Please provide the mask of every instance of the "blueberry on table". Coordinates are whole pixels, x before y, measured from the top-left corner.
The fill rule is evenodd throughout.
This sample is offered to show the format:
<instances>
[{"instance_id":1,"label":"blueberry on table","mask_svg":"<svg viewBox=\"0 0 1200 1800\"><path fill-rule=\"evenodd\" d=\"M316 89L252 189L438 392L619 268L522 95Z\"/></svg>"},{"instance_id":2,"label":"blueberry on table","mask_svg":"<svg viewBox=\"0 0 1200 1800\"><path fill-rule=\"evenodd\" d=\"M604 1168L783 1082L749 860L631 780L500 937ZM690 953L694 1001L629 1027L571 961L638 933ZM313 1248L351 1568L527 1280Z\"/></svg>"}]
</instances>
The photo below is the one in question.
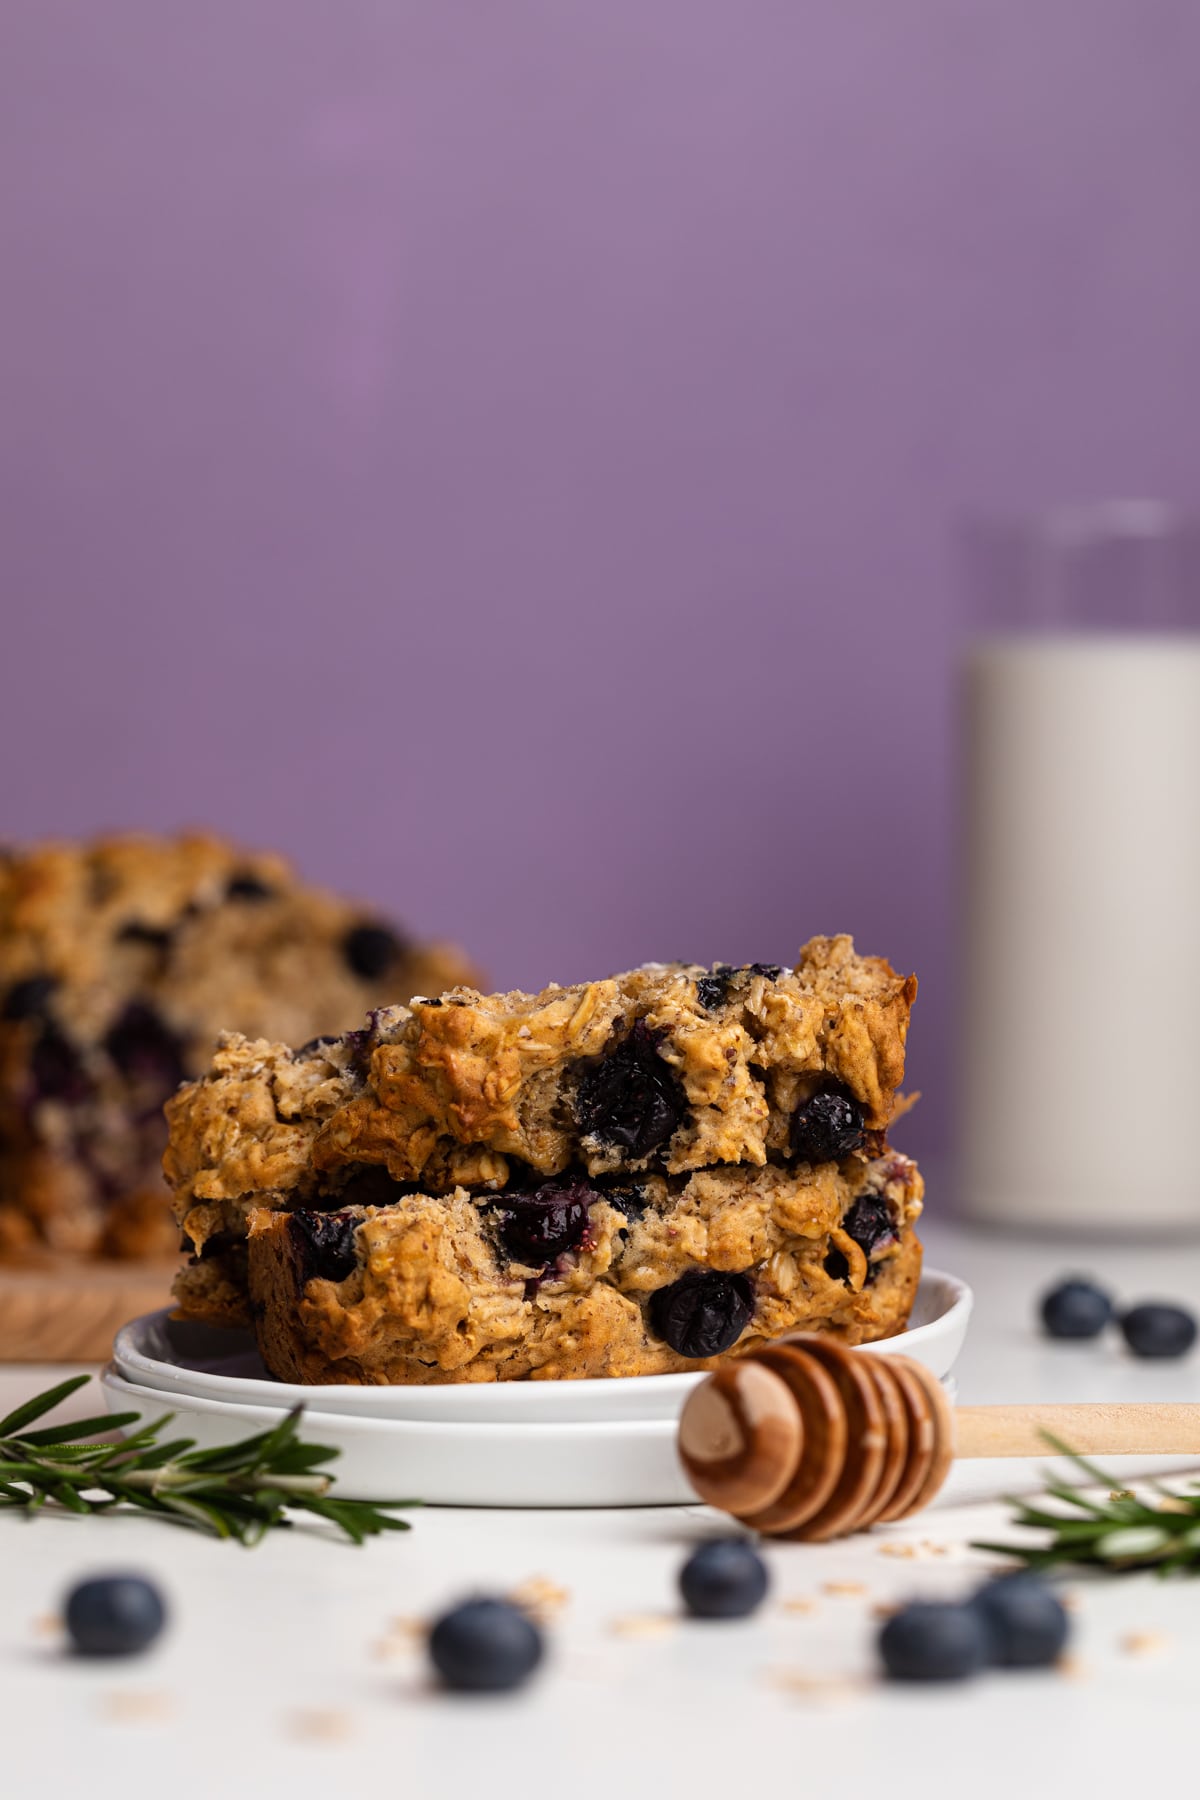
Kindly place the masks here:
<instances>
[{"instance_id":1,"label":"blueberry on table","mask_svg":"<svg viewBox=\"0 0 1200 1800\"><path fill-rule=\"evenodd\" d=\"M689 1557L680 1572L679 1585L687 1610L695 1616L707 1618L741 1618L757 1610L768 1590L768 1574L762 1559L750 1543L741 1538L729 1537L704 1544Z\"/></svg>"},{"instance_id":2,"label":"blueberry on table","mask_svg":"<svg viewBox=\"0 0 1200 1800\"><path fill-rule=\"evenodd\" d=\"M1141 1358L1171 1358L1180 1356L1191 1350L1197 1338L1197 1323L1192 1313L1177 1305L1151 1302L1138 1305L1121 1315L1119 1324L1130 1350Z\"/></svg>"},{"instance_id":3,"label":"blueberry on table","mask_svg":"<svg viewBox=\"0 0 1200 1800\"><path fill-rule=\"evenodd\" d=\"M1070 1632L1069 1618L1061 1602L1046 1582L1025 1570L990 1581L976 1593L972 1603L985 1619L991 1638L991 1660L999 1666L1013 1668L1045 1667L1054 1664L1062 1653Z\"/></svg>"},{"instance_id":4,"label":"blueberry on table","mask_svg":"<svg viewBox=\"0 0 1200 1800\"><path fill-rule=\"evenodd\" d=\"M812 1095L795 1109L791 1125L791 1148L794 1156L812 1165L840 1160L861 1147L864 1140L864 1112L861 1106L845 1088L832 1085Z\"/></svg>"},{"instance_id":5,"label":"blueberry on table","mask_svg":"<svg viewBox=\"0 0 1200 1800\"><path fill-rule=\"evenodd\" d=\"M1110 1295L1094 1283L1082 1278L1072 1278L1062 1282L1043 1295L1040 1304L1041 1321L1047 1335L1060 1340L1084 1340L1098 1337L1112 1319L1114 1310Z\"/></svg>"},{"instance_id":6,"label":"blueberry on table","mask_svg":"<svg viewBox=\"0 0 1200 1800\"><path fill-rule=\"evenodd\" d=\"M962 1680L984 1669L990 1660L992 1644L990 1629L982 1612L972 1604L917 1602L907 1605L885 1622L877 1643L887 1676L891 1679L918 1682L940 1682Z\"/></svg>"},{"instance_id":7,"label":"blueberry on table","mask_svg":"<svg viewBox=\"0 0 1200 1800\"><path fill-rule=\"evenodd\" d=\"M435 1624L429 1638L429 1655L444 1684L451 1689L476 1692L497 1692L515 1689L527 1680L543 1658L542 1634L524 1611L501 1599L479 1598L460 1605L443 1615Z\"/></svg>"},{"instance_id":8,"label":"blueberry on table","mask_svg":"<svg viewBox=\"0 0 1200 1800\"><path fill-rule=\"evenodd\" d=\"M160 1634L166 1621L166 1608L158 1589L148 1580L135 1574L116 1573L84 1580L71 1590L66 1602L65 1625L75 1652L91 1656L119 1656L143 1652Z\"/></svg>"}]
</instances>

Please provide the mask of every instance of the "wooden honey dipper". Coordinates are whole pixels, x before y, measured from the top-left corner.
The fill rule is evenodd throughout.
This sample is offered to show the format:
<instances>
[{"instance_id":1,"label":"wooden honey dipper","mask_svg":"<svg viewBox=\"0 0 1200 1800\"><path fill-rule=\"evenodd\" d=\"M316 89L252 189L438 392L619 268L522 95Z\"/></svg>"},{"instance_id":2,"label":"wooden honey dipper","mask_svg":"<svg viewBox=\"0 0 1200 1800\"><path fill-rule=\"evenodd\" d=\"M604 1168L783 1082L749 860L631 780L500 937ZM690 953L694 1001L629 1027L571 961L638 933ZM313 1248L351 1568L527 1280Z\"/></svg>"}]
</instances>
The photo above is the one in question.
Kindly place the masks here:
<instances>
[{"instance_id":1,"label":"wooden honey dipper","mask_svg":"<svg viewBox=\"0 0 1200 1800\"><path fill-rule=\"evenodd\" d=\"M764 1534L819 1542L907 1517L926 1506L941 1488L954 1458L1035 1456L1047 1449L1042 1433L1049 1432L1081 1454L1200 1453L1200 1405L1108 1404L952 1407L937 1377L910 1357L859 1355L827 1337L796 1334L719 1365L689 1396L679 1421L678 1450L687 1475L701 1499Z\"/></svg>"}]
</instances>

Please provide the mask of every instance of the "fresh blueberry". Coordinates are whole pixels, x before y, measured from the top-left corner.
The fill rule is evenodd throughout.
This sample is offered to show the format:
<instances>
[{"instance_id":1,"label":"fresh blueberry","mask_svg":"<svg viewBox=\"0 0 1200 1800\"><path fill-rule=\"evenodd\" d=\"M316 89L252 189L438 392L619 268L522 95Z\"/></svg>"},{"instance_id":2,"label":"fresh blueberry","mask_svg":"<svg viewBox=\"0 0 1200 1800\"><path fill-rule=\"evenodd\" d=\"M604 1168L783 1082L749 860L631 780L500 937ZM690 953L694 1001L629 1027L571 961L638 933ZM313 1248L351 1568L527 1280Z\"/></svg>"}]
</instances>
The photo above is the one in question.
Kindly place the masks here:
<instances>
[{"instance_id":1,"label":"fresh blueberry","mask_svg":"<svg viewBox=\"0 0 1200 1800\"><path fill-rule=\"evenodd\" d=\"M274 897L276 890L271 886L249 871L244 871L235 874L230 880L226 889L226 898L230 900L239 900L252 903L263 901Z\"/></svg>"},{"instance_id":2,"label":"fresh blueberry","mask_svg":"<svg viewBox=\"0 0 1200 1800\"><path fill-rule=\"evenodd\" d=\"M545 1183L530 1194L506 1192L499 1199L500 1235L509 1253L519 1261L532 1266L541 1266L579 1245L587 1229L591 1202L600 1197L584 1181L569 1183Z\"/></svg>"},{"instance_id":3,"label":"fresh blueberry","mask_svg":"<svg viewBox=\"0 0 1200 1800\"><path fill-rule=\"evenodd\" d=\"M751 973L770 981L778 980L782 972L782 966L772 964L755 962L749 965Z\"/></svg>"},{"instance_id":4,"label":"fresh blueberry","mask_svg":"<svg viewBox=\"0 0 1200 1800\"><path fill-rule=\"evenodd\" d=\"M690 1358L706 1358L722 1354L734 1344L752 1317L754 1305L754 1286L745 1274L698 1270L689 1272L669 1286L652 1293L649 1303L650 1326L679 1355Z\"/></svg>"},{"instance_id":5,"label":"fresh blueberry","mask_svg":"<svg viewBox=\"0 0 1200 1800\"><path fill-rule=\"evenodd\" d=\"M164 1093L172 1092L185 1077L182 1041L151 1005L135 1001L129 1003L106 1034L105 1047L114 1064L127 1079L151 1084Z\"/></svg>"},{"instance_id":6,"label":"fresh blueberry","mask_svg":"<svg viewBox=\"0 0 1200 1800\"><path fill-rule=\"evenodd\" d=\"M160 1634L166 1621L166 1609L159 1590L148 1580L135 1574L116 1573L87 1579L74 1587L68 1595L65 1612L66 1628L76 1653L92 1656L117 1656L137 1653L147 1648Z\"/></svg>"},{"instance_id":7,"label":"fresh blueberry","mask_svg":"<svg viewBox=\"0 0 1200 1800\"><path fill-rule=\"evenodd\" d=\"M812 1165L839 1160L860 1148L864 1140L864 1110L847 1090L838 1085L820 1090L799 1105L793 1115L791 1127L791 1148L795 1157Z\"/></svg>"},{"instance_id":8,"label":"fresh blueberry","mask_svg":"<svg viewBox=\"0 0 1200 1800\"><path fill-rule=\"evenodd\" d=\"M1041 1320L1046 1334L1056 1339L1081 1340L1096 1338L1113 1318L1113 1303L1109 1294L1092 1282L1082 1278L1072 1278L1062 1282L1045 1294L1040 1303Z\"/></svg>"},{"instance_id":9,"label":"fresh blueberry","mask_svg":"<svg viewBox=\"0 0 1200 1800\"><path fill-rule=\"evenodd\" d=\"M305 1043L295 1052L295 1056L307 1056L318 1050L326 1047L339 1041L336 1035L323 1034L312 1038Z\"/></svg>"},{"instance_id":10,"label":"fresh blueberry","mask_svg":"<svg viewBox=\"0 0 1200 1800\"><path fill-rule=\"evenodd\" d=\"M999 1666L1033 1668L1055 1664L1067 1641L1070 1629L1067 1612L1046 1582L1024 1571L991 1580L975 1594L972 1604L984 1616L991 1638L991 1660Z\"/></svg>"},{"instance_id":11,"label":"fresh blueberry","mask_svg":"<svg viewBox=\"0 0 1200 1800\"><path fill-rule=\"evenodd\" d=\"M480 1598L463 1603L443 1615L435 1624L429 1638L429 1655L444 1684L451 1689L476 1692L499 1692L513 1689L526 1682L543 1657L542 1634L527 1614L503 1599Z\"/></svg>"},{"instance_id":12,"label":"fresh blueberry","mask_svg":"<svg viewBox=\"0 0 1200 1800\"><path fill-rule=\"evenodd\" d=\"M1172 1358L1181 1356L1191 1350L1197 1338L1197 1324L1193 1314L1179 1305L1149 1302L1137 1305L1122 1315L1119 1320L1120 1327L1130 1350L1140 1358Z\"/></svg>"},{"instance_id":13,"label":"fresh blueberry","mask_svg":"<svg viewBox=\"0 0 1200 1800\"><path fill-rule=\"evenodd\" d=\"M638 1160L668 1141L688 1112L685 1093L674 1071L658 1052L664 1034L638 1020L626 1035L618 1037L602 1057L582 1065L575 1100L575 1111L581 1132Z\"/></svg>"},{"instance_id":14,"label":"fresh blueberry","mask_svg":"<svg viewBox=\"0 0 1200 1800\"><path fill-rule=\"evenodd\" d=\"M884 1623L877 1645L886 1673L893 1680L932 1682L961 1680L981 1671L989 1662L992 1650L991 1631L980 1608L968 1603L911 1602Z\"/></svg>"},{"instance_id":15,"label":"fresh blueberry","mask_svg":"<svg viewBox=\"0 0 1200 1800\"><path fill-rule=\"evenodd\" d=\"M359 1221L344 1212L326 1213L309 1210L300 1210L290 1214L289 1227L292 1242L298 1252L302 1285L313 1278L339 1282L346 1279L358 1265L356 1235Z\"/></svg>"},{"instance_id":16,"label":"fresh blueberry","mask_svg":"<svg viewBox=\"0 0 1200 1800\"><path fill-rule=\"evenodd\" d=\"M384 924L364 923L349 929L342 940L343 955L351 971L366 981L383 977L402 955L403 946L395 932Z\"/></svg>"},{"instance_id":17,"label":"fresh blueberry","mask_svg":"<svg viewBox=\"0 0 1200 1800\"><path fill-rule=\"evenodd\" d=\"M688 1612L706 1618L740 1618L754 1612L764 1599L768 1586L768 1574L764 1562L750 1543L741 1538L731 1537L709 1542L698 1548L686 1561L679 1575L680 1590Z\"/></svg>"},{"instance_id":18,"label":"fresh blueberry","mask_svg":"<svg viewBox=\"0 0 1200 1800\"><path fill-rule=\"evenodd\" d=\"M55 978L47 975L37 975L20 980L11 986L5 995L0 1015L5 1021L16 1021L45 1016L50 998L58 984Z\"/></svg>"}]
</instances>

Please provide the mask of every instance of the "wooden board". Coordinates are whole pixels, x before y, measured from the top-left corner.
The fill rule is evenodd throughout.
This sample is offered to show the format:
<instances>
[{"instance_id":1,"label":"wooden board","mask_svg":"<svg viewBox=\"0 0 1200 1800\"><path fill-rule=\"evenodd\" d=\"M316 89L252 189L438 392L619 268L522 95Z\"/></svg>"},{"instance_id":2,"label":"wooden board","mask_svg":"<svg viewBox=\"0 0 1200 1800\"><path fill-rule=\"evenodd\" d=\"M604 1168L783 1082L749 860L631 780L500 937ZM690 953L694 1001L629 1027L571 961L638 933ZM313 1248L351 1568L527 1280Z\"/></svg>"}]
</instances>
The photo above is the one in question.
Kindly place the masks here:
<instances>
[{"instance_id":1,"label":"wooden board","mask_svg":"<svg viewBox=\"0 0 1200 1800\"><path fill-rule=\"evenodd\" d=\"M172 1279L178 1263L174 1260L147 1262L88 1261L47 1255L29 1263L0 1263L0 1362L60 1363L108 1361L115 1331L128 1320L170 1304Z\"/></svg>"}]
</instances>

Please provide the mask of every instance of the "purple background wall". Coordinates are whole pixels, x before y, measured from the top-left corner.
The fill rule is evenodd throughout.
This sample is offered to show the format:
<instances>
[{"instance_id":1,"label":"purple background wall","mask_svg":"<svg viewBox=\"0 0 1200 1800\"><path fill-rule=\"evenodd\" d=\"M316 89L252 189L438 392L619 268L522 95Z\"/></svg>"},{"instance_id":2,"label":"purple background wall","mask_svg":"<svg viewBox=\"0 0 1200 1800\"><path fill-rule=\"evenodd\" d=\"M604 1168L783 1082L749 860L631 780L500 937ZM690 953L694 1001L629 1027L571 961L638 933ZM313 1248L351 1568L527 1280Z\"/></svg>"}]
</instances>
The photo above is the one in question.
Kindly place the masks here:
<instances>
[{"instance_id":1,"label":"purple background wall","mask_svg":"<svg viewBox=\"0 0 1200 1800\"><path fill-rule=\"evenodd\" d=\"M202 820L285 847L315 876L393 902L418 925L469 941L502 983L567 980L653 956L784 958L812 930L847 928L925 978L912 1070L927 1094L907 1141L936 1148L949 1123L952 805L950 525L959 506L1131 492L1189 496L1198 459L1200 13L1191 0L572 0L205 0L7 0L0 68L0 561L7 612L0 736L3 829L14 836Z\"/></svg>"}]
</instances>

